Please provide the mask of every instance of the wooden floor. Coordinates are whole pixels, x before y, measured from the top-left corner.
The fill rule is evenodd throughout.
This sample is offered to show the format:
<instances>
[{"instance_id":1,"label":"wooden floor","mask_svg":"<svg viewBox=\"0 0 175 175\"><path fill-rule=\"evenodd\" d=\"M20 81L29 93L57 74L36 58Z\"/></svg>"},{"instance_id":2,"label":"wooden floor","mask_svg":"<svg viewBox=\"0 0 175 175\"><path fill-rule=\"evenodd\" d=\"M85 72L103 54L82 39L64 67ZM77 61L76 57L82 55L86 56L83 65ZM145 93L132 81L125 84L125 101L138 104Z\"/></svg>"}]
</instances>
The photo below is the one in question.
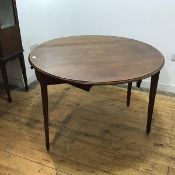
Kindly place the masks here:
<instances>
[{"instance_id":1,"label":"wooden floor","mask_svg":"<svg viewBox=\"0 0 175 175\"><path fill-rule=\"evenodd\" d=\"M132 92L132 99L130 108L126 107L126 89L113 86L109 86L93 87L90 93L85 92L68 85L52 86L49 87L50 137L51 149L50 153L46 152L44 139L42 109L41 107L40 88L38 84L33 86L29 92L25 92L22 90L12 90L13 104L6 103L5 98L4 91L0 90L0 175L91 175L107 175L111 174L116 175L175 175L175 97L162 95L158 94L154 112L154 118L152 130L148 137L145 133L145 129L147 113L148 93L137 90Z\"/></svg>"}]
</instances>

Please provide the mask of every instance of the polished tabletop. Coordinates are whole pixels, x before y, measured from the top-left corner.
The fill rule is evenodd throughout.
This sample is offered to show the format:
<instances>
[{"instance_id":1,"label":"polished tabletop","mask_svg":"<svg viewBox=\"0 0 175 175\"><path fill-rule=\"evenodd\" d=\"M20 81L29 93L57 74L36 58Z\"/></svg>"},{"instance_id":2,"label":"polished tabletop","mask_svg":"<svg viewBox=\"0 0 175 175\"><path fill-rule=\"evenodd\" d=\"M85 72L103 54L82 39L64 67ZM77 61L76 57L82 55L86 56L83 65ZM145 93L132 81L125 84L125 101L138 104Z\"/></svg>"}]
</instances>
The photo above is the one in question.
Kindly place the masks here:
<instances>
[{"instance_id":1,"label":"polished tabletop","mask_svg":"<svg viewBox=\"0 0 175 175\"><path fill-rule=\"evenodd\" d=\"M41 72L49 76L52 76L65 81L66 82L77 82L83 84L97 85L100 84L118 84L122 83L131 82L143 79L155 74L160 71L164 64L164 57L158 50L151 46L145 43L131 39L113 36L74 36L61 38L49 41L42 44L37 47L31 52L29 56L29 60L31 64L36 70Z\"/></svg>"}]
</instances>

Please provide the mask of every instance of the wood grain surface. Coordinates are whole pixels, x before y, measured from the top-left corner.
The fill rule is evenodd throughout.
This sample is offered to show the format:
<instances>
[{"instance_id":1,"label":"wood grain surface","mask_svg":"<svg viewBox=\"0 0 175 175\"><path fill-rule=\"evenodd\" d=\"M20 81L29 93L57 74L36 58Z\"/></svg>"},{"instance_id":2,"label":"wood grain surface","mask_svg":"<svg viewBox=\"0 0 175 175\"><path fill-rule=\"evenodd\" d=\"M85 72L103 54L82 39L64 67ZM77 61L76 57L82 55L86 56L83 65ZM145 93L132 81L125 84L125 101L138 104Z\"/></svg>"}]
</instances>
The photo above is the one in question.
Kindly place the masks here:
<instances>
[{"instance_id":1,"label":"wood grain surface","mask_svg":"<svg viewBox=\"0 0 175 175\"><path fill-rule=\"evenodd\" d=\"M133 90L132 97L132 102L129 109L126 105L125 99L126 95L126 89L113 86L94 86L89 93L66 84L55 86L49 86L49 97L50 101L49 105L50 119L50 137L51 149L49 154L45 149L44 140L43 122L40 93L40 89L39 85L35 85L28 93L18 89L12 91L14 98L13 104L6 104L5 95L0 88L0 175L97 175L175 175L175 118L174 116L175 110L174 106L175 102L175 97L173 97L157 94L152 131L148 137L143 130L145 125L148 97L148 93L136 90Z\"/></svg>"},{"instance_id":2,"label":"wood grain surface","mask_svg":"<svg viewBox=\"0 0 175 175\"><path fill-rule=\"evenodd\" d=\"M42 44L32 51L29 57L29 60L32 66L39 71L43 72L45 74L56 77L65 81L66 82L77 82L83 84L97 85L98 84L116 84L140 80L148 77L160 71L164 64L164 58L158 50L147 44L131 39L109 36L72 36L53 40Z\"/></svg>"}]
</instances>

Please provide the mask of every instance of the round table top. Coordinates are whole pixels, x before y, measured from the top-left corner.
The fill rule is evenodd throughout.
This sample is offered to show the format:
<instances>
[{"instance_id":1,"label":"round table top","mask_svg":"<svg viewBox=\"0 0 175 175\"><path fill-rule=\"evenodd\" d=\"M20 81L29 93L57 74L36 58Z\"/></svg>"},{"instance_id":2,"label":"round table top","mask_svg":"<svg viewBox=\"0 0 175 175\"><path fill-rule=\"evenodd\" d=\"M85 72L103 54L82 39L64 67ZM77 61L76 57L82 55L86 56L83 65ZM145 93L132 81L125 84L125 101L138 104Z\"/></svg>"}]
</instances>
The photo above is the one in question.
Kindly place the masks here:
<instances>
[{"instance_id":1,"label":"round table top","mask_svg":"<svg viewBox=\"0 0 175 175\"><path fill-rule=\"evenodd\" d=\"M143 79L151 76L155 74L160 71L164 64L164 57L158 50L147 44L131 39L124 38L120 37L110 36L72 36L70 37L66 37L53 40L44 43L35 48L29 55L29 61L36 70L41 72L49 76L52 76L65 81L66 82L74 82L84 84L96 85L101 84L117 84L131 82Z\"/></svg>"}]
</instances>

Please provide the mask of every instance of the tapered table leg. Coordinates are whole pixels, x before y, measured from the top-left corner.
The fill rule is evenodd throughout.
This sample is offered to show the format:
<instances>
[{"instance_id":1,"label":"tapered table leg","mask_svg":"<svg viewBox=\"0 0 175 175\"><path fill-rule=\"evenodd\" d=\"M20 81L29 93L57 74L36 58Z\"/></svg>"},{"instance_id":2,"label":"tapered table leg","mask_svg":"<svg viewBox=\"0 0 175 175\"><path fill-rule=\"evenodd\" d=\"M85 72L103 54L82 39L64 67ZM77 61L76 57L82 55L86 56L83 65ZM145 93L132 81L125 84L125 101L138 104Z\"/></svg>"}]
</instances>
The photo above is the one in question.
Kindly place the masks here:
<instances>
[{"instance_id":1,"label":"tapered table leg","mask_svg":"<svg viewBox=\"0 0 175 175\"><path fill-rule=\"evenodd\" d=\"M157 88L159 76L160 71L159 73L158 71L158 73L152 76L151 79L150 91L149 98L148 112L147 123L146 130L147 134L149 134L151 129L151 125L153 112L155 100L156 92L157 92Z\"/></svg>"},{"instance_id":2,"label":"tapered table leg","mask_svg":"<svg viewBox=\"0 0 175 175\"><path fill-rule=\"evenodd\" d=\"M132 82L131 82L129 83L128 84L127 97L127 106L131 105L130 104L131 94L132 85Z\"/></svg>"},{"instance_id":3,"label":"tapered table leg","mask_svg":"<svg viewBox=\"0 0 175 175\"><path fill-rule=\"evenodd\" d=\"M1 72L3 80L3 81L6 91L8 99L8 102L11 103L12 102L12 98L10 92L10 88L8 83L7 70L6 72L6 67L5 63L2 67L1 65Z\"/></svg>"},{"instance_id":4,"label":"tapered table leg","mask_svg":"<svg viewBox=\"0 0 175 175\"><path fill-rule=\"evenodd\" d=\"M27 80L26 69L25 65L23 52L22 54L20 54L19 58L22 72L25 85L25 90L28 91L28 85Z\"/></svg>"},{"instance_id":5,"label":"tapered table leg","mask_svg":"<svg viewBox=\"0 0 175 175\"><path fill-rule=\"evenodd\" d=\"M43 108L44 124L45 134L46 148L48 152L50 148L49 139L49 127L48 112L48 95L47 84L41 81L40 80L41 91L42 101Z\"/></svg>"},{"instance_id":6,"label":"tapered table leg","mask_svg":"<svg viewBox=\"0 0 175 175\"><path fill-rule=\"evenodd\" d=\"M136 85L139 89L140 88L142 81L142 80L138 81L137 80Z\"/></svg>"}]
</instances>

